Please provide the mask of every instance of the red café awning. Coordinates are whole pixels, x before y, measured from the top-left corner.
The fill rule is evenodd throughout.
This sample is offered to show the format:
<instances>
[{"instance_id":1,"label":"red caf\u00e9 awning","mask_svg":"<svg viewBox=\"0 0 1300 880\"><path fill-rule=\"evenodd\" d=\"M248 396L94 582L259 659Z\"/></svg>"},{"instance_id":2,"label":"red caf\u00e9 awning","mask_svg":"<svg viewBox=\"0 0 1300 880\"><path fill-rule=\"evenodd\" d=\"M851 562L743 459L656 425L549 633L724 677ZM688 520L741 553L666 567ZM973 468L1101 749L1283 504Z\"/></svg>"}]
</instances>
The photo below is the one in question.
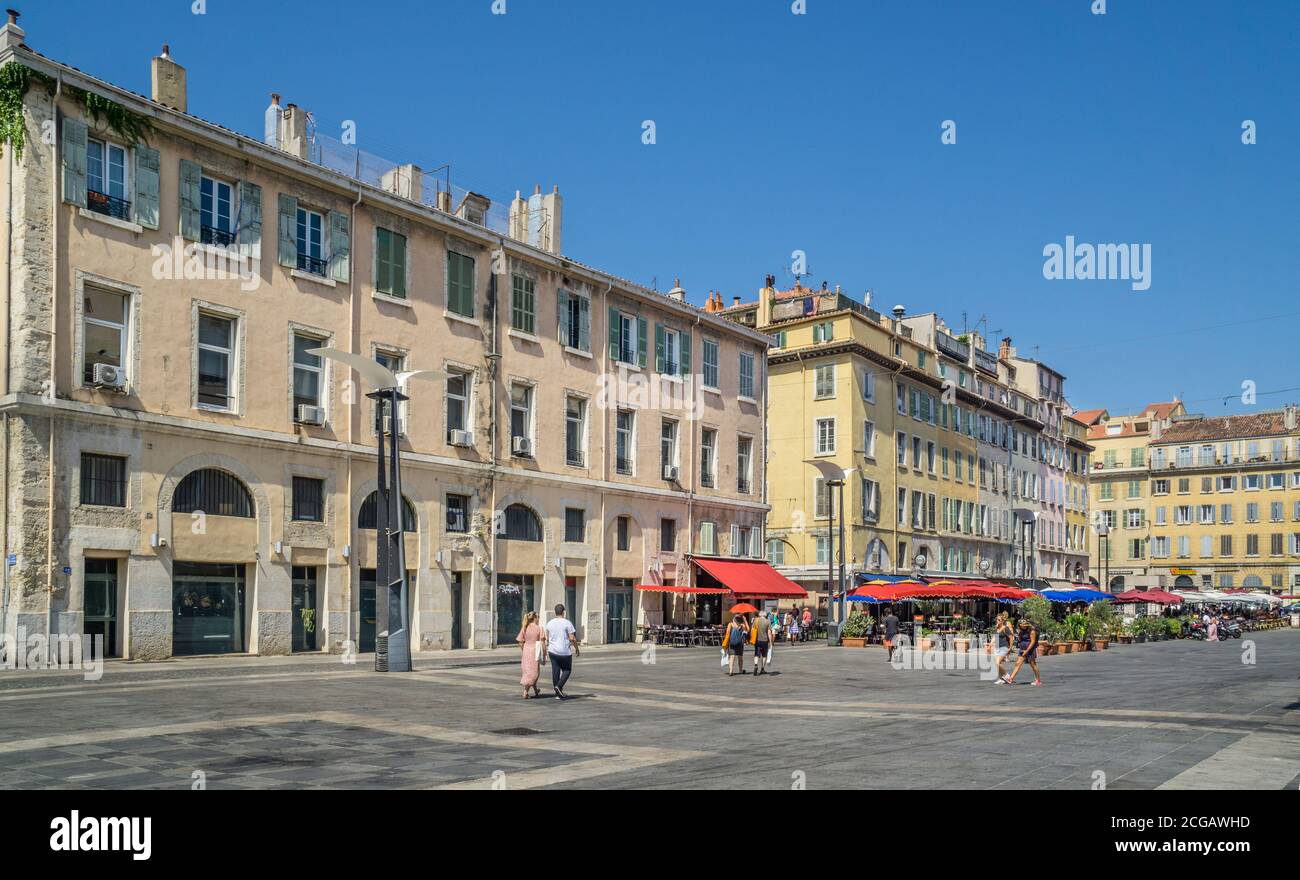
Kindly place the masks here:
<instances>
[{"instance_id":1,"label":"red caf\u00e9 awning","mask_svg":"<svg viewBox=\"0 0 1300 880\"><path fill-rule=\"evenodd\" d=\"M655 584L641 584L636 587L638 591L671 593L680 594L710 594L714 595L727 594L728 590L724 588L702 588L683 586Z\"/></svg>"},{"instance_id":2,"label":"red caf\u00e9 awning","mask_svg":"<svg viewBox=\"0 0 1300 880\"><path fill-rule=\"evenodd\" d=\"M807 591L777 572L764 560L724 559L691 557L692 562L702 571L729 590L735 597L780 599L785 598L807 598Z\"/></svg>"}]
</instances>

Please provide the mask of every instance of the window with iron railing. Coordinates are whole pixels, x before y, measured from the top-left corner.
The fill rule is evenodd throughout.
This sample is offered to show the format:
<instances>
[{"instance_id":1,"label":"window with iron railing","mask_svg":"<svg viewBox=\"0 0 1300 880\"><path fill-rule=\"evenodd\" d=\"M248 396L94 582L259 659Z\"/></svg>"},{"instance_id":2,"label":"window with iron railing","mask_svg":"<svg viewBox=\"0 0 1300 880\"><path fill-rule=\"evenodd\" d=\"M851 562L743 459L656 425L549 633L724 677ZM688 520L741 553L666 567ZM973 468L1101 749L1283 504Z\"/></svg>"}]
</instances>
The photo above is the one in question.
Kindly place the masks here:
<instances>
[{"instance_id":1,"label":"window with iron railing","mask_svg":"<svg viewBox=\"0 0 1300 880\"><path fill-rule=\"evenodd\" d=\"M124 457L86 453L81 454L81 504L117 507L125 507L126 483L126 461Z\"/></svg>"}]
</instances>

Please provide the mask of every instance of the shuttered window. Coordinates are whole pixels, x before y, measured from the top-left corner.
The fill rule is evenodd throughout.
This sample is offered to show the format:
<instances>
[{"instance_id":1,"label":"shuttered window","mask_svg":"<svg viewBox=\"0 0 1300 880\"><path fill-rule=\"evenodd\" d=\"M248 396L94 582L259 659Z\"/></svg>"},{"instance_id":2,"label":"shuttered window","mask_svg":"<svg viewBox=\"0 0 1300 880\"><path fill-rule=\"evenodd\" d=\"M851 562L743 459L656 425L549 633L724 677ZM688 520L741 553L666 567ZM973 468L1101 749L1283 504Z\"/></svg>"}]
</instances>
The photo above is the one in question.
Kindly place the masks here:
<instances>
[{"instance_id":1,"label":"shuttered window","mask_svg":"<svg viewBox=\"0 0 1300 880\"><path fill-rule=\"evenodd\" d=\"M407 241L406 236L378 226L376 230L376 276L375 283L377 292L398 298L405 298L407 294L406 275L406 261Z\"/></svg>"},{"instance_id":2,"label":"shuttered window","mask_svg":"<svg viewBox=\"0 0 1300 880\"><path fill-rule=\"evenodd\" d=\"M448 298L447 303L448 310L465 317L474 317L474 260L468 256L449 251L447 257Z\"/></svg>"}]
</instances>

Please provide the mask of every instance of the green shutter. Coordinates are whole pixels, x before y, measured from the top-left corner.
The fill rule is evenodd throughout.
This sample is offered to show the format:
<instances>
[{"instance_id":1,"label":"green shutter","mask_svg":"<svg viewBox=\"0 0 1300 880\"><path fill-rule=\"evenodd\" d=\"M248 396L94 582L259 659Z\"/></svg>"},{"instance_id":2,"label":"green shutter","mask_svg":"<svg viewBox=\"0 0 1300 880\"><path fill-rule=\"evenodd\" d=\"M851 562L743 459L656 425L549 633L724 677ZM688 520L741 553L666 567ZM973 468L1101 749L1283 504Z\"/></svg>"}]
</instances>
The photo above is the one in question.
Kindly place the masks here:
<instances>
[{"instance_id":1,"label":"green shutter","mask_svg":"<svg viewBox=\"0 0 1300 880\"><path fill-rule=\"evenodd\" d=\"M637 342L638 354L638 365L643 368L647 366L647 338L648 336L646 319L639 316L636 318L637 324L638 344Z\"/></svg>"},{"instance_id":2,"label":"green shutter","mask_svg":"<svg viewBox=\"0 0 1300 880\"><path fill-rule=\"evenodd\" d=\"M330 235L330 256L331 276L335 281L344 282L349 281L350 247L349 220L347 215L336 211L331 211L329 215Z\"/></svg>"},{"instance_id":3,"label":"green shutter","mask_svg":"<svg viewBox=\"0 0 1300 880\"><path fill-rule=\"evenodd\" d=\"M182 237L189 240L199 241L201 237L201 218L200 214L201 198L201 166L183 158L180 163L179 198L179 230Z\"/></svg>"},{"instance_id":4,"label":"green shutter","mask_svg":"<svg viewBox=\"0 0 1300 880\"><path fill-rule=\"evenodd\" d=\"M579 303L579 348L583 351L590 352L591 348L590 337L590 327L591 321L590 300L585 297L581 297Z\"/></svg>"},{"instance_id":5,"label":"green shutter","mask_svg":"<svg viewBox=\"0 0 1300 880\"><path fill-rule=\"evenodd\" d=\"M680 366L680 376L689 376L691 369L691 333L682 331L679 336L680 348L679 362Z\"/></svg>"},{"instance_id":6,"label":"green shutter","mask_svg":"<svg viewBox=\"0 0 1300 880\"><path fill-rule=\"evenodd\" d=\"M84 122L70 117L64 117L62 124L62 146L63 200L71 204L83 207L87 205L87 184L86 179L87 157L87 128Z\"/></svg>"},{"instance_id":7,"label":"green shutter","mask_svg":"<svg viewBox=\"0 0 1300 880\"><path fill-rule=\"evenodd\" d=\"M404 235L393 233L390 236L390 252L393 277L392 279L394 295L403 298L407 296L406 278L407 272L407 240Z\"/></svg>"},{"instance_id":8,"label":"green shutter","mask_svg":"<svg viewBox=\"0 0 1300 880\"><path fill-rule=\"evenodd\" d=\"M138 144L135 149L135 220L140 226L151 229L158 229L160 188L160 156L158 150Z\"/></svg>"},{"instance_id":9,"label":"green shutter","mask_svg":"<svg viewBox=\"0 0 1300 880\"><path fill-rule=\"evenodd\" d=\"M262 220L262 189L259 185L246 181L241 181L239 185L239 199L238 242L242 254L255 259L261 259Z\"/></svg>"},{"instance_id":10,"label":"green shutter","mask_svg":"<svg viewBox=\"0 0 1300 880\"><path fill-rule=\"evenodd\" d=\"M665 327L661 324L655 323L655 370L660 373L664 372L665 366Z\"/></svg>"},{"instance_id":11,"label":"green shutter","mask_svg":"<svg viewBox=\"0 0 1300 880\"><path fill-rule=\"evenodd\" d=\"M609 357L615 361L620 361L622 356L621 345L621 329L620 312L611 306L608 310L608 335Z\"/></svg>"},{"instance_id":12,"label":"green shutter","mask_svg":"<svg viewBox=\"0 0 1300 880\"><path fill-rule=\"evenodd\" d=\"M568 304L569 294L563 289L558 289L556 301L557 305L557 338L564 345L569 345L570 341L567 330L568 320Z\"/></svg>"},{"instance_id":13,"label":"green shutter","mask_svg":"<svg viewBox=\"0 0 1300 880\"><path fill-rule=\"evenodd\" d=\"M278 196L278 261L280 265L294 269L297 265L297 253L296 226L298 206L297 198L281 192Z\"/></svg>"},{"instance_id":14,"label":"green shutter","mask_svg":"<svg viewBox=\"0 0 1300 880\"><path fill-rule=\"evenodd\" d=\"M375 255L375 277L374 282L377 291L386 294L391 293L392 286L391 275L391 260L392 237L388 230L377 227L376 232Z\"/></svg>"}]
</instances>

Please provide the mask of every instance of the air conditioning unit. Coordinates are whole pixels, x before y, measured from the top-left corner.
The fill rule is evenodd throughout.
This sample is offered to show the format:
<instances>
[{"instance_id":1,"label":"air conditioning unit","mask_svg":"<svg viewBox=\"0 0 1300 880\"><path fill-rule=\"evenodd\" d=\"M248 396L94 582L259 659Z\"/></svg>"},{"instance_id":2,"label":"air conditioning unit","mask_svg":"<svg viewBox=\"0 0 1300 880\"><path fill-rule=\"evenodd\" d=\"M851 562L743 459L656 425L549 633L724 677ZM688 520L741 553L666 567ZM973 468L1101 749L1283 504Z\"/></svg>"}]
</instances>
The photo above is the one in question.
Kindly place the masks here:
<instances>
[{"instance_id":1,"label":"air conditioning unit","mask_svg":"<svg viewBox=\"0 0 1300 880\"><path fill-rule=\"evenodd\" d=\"M512 438L512 452L514 455L527 457L532 455L531 439L526 437L517 436Z\"/></svg>"},{"instance_id":2,"label":"air conditioning unit","mask_svg":"<svg viewBox=\"0 0 1300 880\"><path fill-rule=\"evenodd\" d=\"M449 431L449 444L454 446L465 447L469 447L473 446L474 441L473 432L464 430L453 429Z\"/></svg>"},{"instance_id":3,"label":"air conditioning unit","mask_svg":"<svg viewBox=\"0 0 1300 880\"><path fill-rule=\"evenodd\" d=\"M385 435L392 435L392 416L386 414L383 419L383 429ZM405 428L404 421L399 418L396 425L398 436L405 436Z\"/></svg>"},{"instance_id":4,"label":"air conditioning unit","mask_svg":"<svg viewBox=\"0 0 1300 880\"><path fill-rule=\"evenodd\" d=\"M93 384L97 387L119 390L125 389L126 383L126 373L121 367L108 364L96 363L93 367L92 376Z\"/></svg>"},{"instance_id":5,"label":"air conditioning unit","mask_svg":"<svg viewBox=\"0 0 1300 880\"><path fill-rule=\"evenodd\" d=\"M662 471L664 481L677 482L679 475L679 468L671 465L664 465Z\"/></svg>"},{"instance_id":6,"label":"air conditioning unit","mask_svg":"<svg viewBox=\"0 0 1300 880\"><path fill-rule=\"evenodd\" d=\"M299 404L296 408L295 421L300 424L311 425L324 425L324 408L317 406Z\"/></svg>"}]
</instances>

